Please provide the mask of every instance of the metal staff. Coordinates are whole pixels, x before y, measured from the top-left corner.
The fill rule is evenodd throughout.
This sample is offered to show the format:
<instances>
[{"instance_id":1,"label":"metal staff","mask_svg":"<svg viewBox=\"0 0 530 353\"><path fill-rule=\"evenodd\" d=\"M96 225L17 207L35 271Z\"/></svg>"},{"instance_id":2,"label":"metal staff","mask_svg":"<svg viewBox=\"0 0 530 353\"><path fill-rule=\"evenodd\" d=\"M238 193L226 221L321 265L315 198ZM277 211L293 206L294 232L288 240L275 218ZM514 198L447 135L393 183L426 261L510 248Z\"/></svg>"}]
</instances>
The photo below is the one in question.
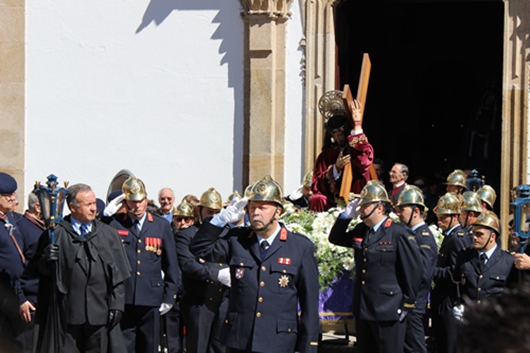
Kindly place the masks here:
<instances>
[{"instance_id":1,"label":"metal staff","mask_svg":"<svg viewBox=\"0 0 530 353\"><path fill-rule=\"evenodd\" d=\"M41 185L38 180L35 184L35 188L33 192L37 195L42 212L42 216L50 232L50 243L55 244L55 236L54 231L56 226L63 218L63 208L66 197L68 193L66 189L68 182L64 182L64 188L57 187L57 177L52 174L47 177L47 187ZM57 271L57 267L54 262L52 272L52 321L54 330L53 345L55 353L59 353L59 324L57 294L57 285L56 281Z\"/></svg>"}]
</instances>

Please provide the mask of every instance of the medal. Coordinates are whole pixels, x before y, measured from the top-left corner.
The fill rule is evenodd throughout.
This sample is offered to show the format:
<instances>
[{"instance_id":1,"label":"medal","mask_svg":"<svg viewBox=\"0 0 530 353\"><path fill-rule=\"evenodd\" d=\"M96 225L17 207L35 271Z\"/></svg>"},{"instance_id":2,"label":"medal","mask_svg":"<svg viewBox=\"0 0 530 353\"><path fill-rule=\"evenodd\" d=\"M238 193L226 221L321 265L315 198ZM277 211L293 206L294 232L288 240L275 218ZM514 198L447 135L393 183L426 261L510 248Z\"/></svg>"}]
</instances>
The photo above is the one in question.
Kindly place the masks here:
<instances>
[{"instance_id":1,"label":"medal","mask_svg":"<svg viewBox=\"0 0 530 353\"><path fill-rule=\"evenodd\" d=\"M279 283L280 287L285 288L289 284L289 280L288 276L284 275L282 275L279 279Z\"/></svg>"},{"instance_id":2,"label":"medal","mask_svg":"<svg viewBox=\"0 0 530 353\"><path fill-rule=\"evenodd\" d=\"M159 257L162 253L161 246L162 239L160 238L155 238L156 246L156 253Z\"/></svg>"}]
</instances>

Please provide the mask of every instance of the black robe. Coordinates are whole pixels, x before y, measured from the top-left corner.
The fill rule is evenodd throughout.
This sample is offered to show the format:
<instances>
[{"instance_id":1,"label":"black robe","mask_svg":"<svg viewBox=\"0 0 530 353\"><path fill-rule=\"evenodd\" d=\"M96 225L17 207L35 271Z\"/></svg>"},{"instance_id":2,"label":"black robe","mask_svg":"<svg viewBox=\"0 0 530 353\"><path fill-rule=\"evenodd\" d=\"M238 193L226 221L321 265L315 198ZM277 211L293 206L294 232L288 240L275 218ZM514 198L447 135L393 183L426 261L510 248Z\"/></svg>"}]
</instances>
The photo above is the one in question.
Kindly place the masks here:
<instances>
[{"instance_id":1,"label":"black robe","mask_svg":"<svg viewBox=\"0 0 530 353\"><path fill-rule=\"evenodd\" d=\"M56 272L57 306L59 313L58 327L59 347L60 352L64 342L64 338L69 318L76 313L68 313L68 298L75 295L77 288L71 287L71 280L74 266L82 254L92 258L102 265L102 271L94 271L102 276L100 285L106 286L107 303L98 305L97 301L86 308L87 321L98 316L105 322L110 309L124 310L124 280L130 277L130 267L119 236L116 230L97 220L92 223L92 231L83 239L72 228L69 217L65 218L55 229L55 242L59 247L59 259L57 263L58 268ZM36 246L35 251L26 269L27 275L40 277L37 299L38 304L36 312L35 325L37 340L35 352L53 352L54 327L52 323L53 297L52 276L42 258L44 250L50 242L50 230L42 234ZM108 353L126 352L122 334L118 324L109 333ZM90 288L84 289L82 295L91 295ZM100 325L100 321L95 324Z\"/></svg>"}]
</instances>

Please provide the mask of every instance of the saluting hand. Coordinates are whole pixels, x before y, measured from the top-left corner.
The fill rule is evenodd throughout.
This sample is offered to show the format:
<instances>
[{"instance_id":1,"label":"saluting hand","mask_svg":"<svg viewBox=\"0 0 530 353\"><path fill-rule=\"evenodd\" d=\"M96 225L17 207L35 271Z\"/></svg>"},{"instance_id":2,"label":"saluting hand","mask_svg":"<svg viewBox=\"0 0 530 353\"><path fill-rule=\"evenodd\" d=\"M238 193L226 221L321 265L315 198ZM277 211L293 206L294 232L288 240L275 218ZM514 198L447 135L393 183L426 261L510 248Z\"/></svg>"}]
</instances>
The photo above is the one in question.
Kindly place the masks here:
<instances>
[{"instance_id":1,"label":"saluting hand","mask_svg":"<svg viewBox=\"0 0 530 353\"><path fill-rule=\"evenodd\" d=\"M351 158L349 154L345 155L344 156L342 150L339 154L339 155L335 164L337 170L342 170L344 167L350 163L350 158Z\"/></svg>"}]
</instances>

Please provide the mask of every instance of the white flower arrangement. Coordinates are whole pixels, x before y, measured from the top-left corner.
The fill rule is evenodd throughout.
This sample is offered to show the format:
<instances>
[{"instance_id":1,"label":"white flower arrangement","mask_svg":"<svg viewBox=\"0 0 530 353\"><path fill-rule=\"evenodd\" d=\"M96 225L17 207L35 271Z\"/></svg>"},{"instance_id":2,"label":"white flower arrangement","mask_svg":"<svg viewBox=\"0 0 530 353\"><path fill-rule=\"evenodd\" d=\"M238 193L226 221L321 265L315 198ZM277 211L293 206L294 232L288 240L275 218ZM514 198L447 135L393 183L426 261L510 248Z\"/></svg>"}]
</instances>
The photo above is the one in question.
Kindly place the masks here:
<instances>
[{"instance_id":1,"label":"white flower arrangement","mask_svg":"<svg viewBox=\"0 0 530 353\"><path fill-rule=\"evenodd\" d=\"M437 225L433 223L434 224L429 225L429 229L433 235L438 249L440 249L444 236L442 231Z\"/></svg>"},{"instance_id":2,"label":"white flower arrangement","mask_svg":"<svg viewBox=\"0 0 530 353\"><path fill-rule=\"evenodd\" d=\"M355 263L352 249L331 244L328 240L329 233L338 216L343 210L341 207L332 208L325 212L316 213L305 210L293 213L282 215L281 220L290 231L302 234L306 236L313 242L315 247L319 274L319 282L322 289L329 287L333 281L337 276L345 271L351 271L355 268ZM353 229L360 219L355 217L349 224L348 230Z\"/></svg>"}]
</instances>

